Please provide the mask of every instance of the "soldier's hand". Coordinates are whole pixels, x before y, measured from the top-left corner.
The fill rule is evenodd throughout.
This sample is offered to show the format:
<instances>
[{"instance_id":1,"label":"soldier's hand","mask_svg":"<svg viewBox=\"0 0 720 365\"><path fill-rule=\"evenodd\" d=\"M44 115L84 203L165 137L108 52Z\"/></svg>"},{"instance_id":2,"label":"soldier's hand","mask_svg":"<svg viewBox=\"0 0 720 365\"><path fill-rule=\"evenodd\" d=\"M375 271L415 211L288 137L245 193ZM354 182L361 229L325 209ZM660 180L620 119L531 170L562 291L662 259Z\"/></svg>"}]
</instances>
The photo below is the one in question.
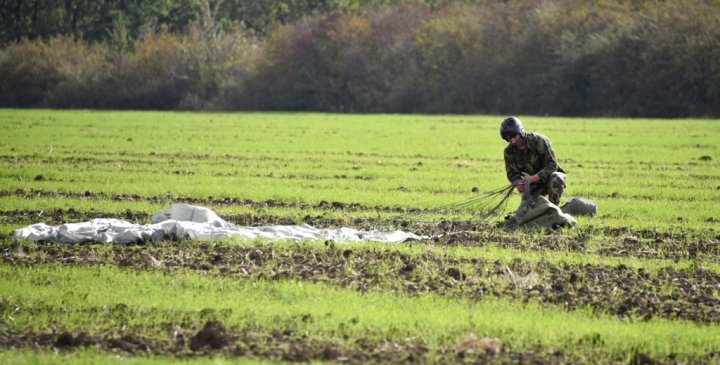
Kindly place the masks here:
<instances>
[{"instance_id":1,"label":"soldier's hand","mask_svg":"<svg viewBox=\"0 0 720 365\"><path fill-rule=\"evenodd\" d=\"M527 178L529 178L530 183L534 183L540 180L540 178L538 174L533 175L523 172L523 181Z\"/></svg>"}]
</instances>

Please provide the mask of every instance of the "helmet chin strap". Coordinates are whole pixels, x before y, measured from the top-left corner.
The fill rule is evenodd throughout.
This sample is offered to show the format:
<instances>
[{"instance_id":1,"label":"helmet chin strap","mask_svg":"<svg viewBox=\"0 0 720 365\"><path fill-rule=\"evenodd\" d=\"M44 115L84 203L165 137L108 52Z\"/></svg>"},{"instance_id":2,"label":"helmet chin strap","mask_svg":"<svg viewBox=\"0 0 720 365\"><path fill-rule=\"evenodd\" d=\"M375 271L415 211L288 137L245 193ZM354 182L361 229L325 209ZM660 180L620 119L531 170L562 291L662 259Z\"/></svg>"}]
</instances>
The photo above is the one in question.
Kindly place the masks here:
<instances>
[{"instance_id":1,"label":"helmet chin strap","mask_svg":"<svg viewBox=\"0 0 720 365\"><path fill-rule=\"evenodd\" d=\"M525 140L524 136L520 136L520 140L518 145L517 146L519 149L524 151L526 149L527 145L526 138Z\"/></svg>"},{"instance_id":2,"label":"helmet chin strap","mask_svg":"<svg viewBox=\"0 0 720 365\"><path fill-rule=\"evenodd\" d=\"M508 141L508 143L517 148L521 150L525 150L527 144L526 140L523 135L518 135L518 137L520 137L517 143L518 144L511 142L513 141Z\"/></svg>"}]
</instances>

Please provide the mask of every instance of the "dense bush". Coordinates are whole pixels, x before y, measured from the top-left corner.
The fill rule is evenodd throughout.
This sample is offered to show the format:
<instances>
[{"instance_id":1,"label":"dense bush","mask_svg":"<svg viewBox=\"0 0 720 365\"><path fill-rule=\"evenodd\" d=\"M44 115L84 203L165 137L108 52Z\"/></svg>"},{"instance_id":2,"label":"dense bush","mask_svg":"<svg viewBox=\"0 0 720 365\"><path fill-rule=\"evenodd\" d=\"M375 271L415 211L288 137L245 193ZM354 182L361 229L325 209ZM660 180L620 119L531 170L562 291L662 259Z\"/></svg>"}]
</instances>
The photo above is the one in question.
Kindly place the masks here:
<instances>
[{"instance_id":1,"label":"dense bush","mask_svg":"<svg viewBox=\"0 0 720 365\"><path fill-rule=\"evenodd\" d=\"M145 35L120 48L117 43L88 43L64 37L11 44L0 51L0 105L9 106L95 107L99 108L312 110L370 112L480 113L678 117L683 116L720 116L720 5L700 0L657 2L596 1L579 3L568 0L464 3L450 1L444 6L428 6L424 2L312 15L265 28L267 35L253 36L241 29L233 30L213 21L212 15L181 32L162 30Z\"/></svg>"},{"instance_id":2,"label":"dense bush","mask_svg":"<svg viewBox=\"0 0 720 365\"><path fill-rule=\"evenodd\" d=\"M0 52L0 105L5 106L33 107L40 106L92 106L97 99L96 93L101 85L100 79L107 70L105 48L99 45L93 46L64 37L58 37L46 42L23 42L7 47Z\"/></svg>"},{"instance_id":3,"label":"dense bush","mask_svg":"<svg viewBox=\"0 0 720 365\"><path fill-rule=\"evenodd\" d=\"M110 50L102 44L88 44L63 37L54 38L49 41L24 42L6 47L0 54L0 106L79 108L154 109L214 109L222 85L231 77L247 66L247 55L251 47L247 39L241 36L228 34L215 37L205 37L196 32L182 36L161 32L144 38L134 44L132 52L118 53Z\"/></svg>"}]
</instances>

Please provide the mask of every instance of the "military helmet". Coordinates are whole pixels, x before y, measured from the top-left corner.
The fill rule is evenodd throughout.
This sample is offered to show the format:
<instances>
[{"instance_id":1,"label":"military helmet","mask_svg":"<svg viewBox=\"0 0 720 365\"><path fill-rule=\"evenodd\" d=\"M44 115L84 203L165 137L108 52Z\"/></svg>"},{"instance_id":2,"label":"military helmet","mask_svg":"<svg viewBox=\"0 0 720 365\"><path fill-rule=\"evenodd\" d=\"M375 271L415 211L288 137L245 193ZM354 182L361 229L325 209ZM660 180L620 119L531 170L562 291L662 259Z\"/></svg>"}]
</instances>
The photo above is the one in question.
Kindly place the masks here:
<instances>
[{"instance_id":1,"label":"military helmet","mask_svg":"<svg viewBox=\"0 0 720 365\"><path fill-rule=\"evenodd\" d=\"M519 118L510 116L503 120L500 127L500 134L503 140L508 140L508 138L516 134L520 135L524 137L525 136L525 132L523 128L522 123Z\"/></svg>"}]
</instances>

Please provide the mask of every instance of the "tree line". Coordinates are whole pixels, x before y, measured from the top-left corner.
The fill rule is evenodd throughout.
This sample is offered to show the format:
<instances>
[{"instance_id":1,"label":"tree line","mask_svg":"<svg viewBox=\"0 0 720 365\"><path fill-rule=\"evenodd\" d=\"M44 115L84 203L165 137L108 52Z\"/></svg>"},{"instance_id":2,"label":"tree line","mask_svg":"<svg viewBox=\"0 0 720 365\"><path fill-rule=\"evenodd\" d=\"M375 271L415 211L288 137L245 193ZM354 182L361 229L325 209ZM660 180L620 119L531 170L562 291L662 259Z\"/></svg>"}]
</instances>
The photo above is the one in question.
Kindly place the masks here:
<instances>
[{"instance_id":1,"label":"tree line","mask_svg":"<svg viewBox=\"0 0 720 365\"><path fill-rule=\"evenodd\" d=\"M13 1L1 5L0 107L232 110L298 110L356 112L530 114L646 117L720 117L720 5L717 1L689 0L666 1L602 0L578 2L569 0L445 1L262 0L254 1L231 0Z\"/></svg>"},{"instance_id":2,"label":"tree line","mask_svg":"<svg viewBox=\"0 0 720 365\"><path fill-rule=\"evenodd\" d=\"M217 26L227 30L239 27L255 33L263 34L274 24L283 24L296 21L305 16L341 11L352 11L399 3L419 3L432 4L438 1L425 0L212 0L7 0L0 4L0 46L24 40L48 39L55 36L62 35L91 42L112 42L134 40L161 29L177 32L212 19Z\"/></svg>"}]
</instances>

